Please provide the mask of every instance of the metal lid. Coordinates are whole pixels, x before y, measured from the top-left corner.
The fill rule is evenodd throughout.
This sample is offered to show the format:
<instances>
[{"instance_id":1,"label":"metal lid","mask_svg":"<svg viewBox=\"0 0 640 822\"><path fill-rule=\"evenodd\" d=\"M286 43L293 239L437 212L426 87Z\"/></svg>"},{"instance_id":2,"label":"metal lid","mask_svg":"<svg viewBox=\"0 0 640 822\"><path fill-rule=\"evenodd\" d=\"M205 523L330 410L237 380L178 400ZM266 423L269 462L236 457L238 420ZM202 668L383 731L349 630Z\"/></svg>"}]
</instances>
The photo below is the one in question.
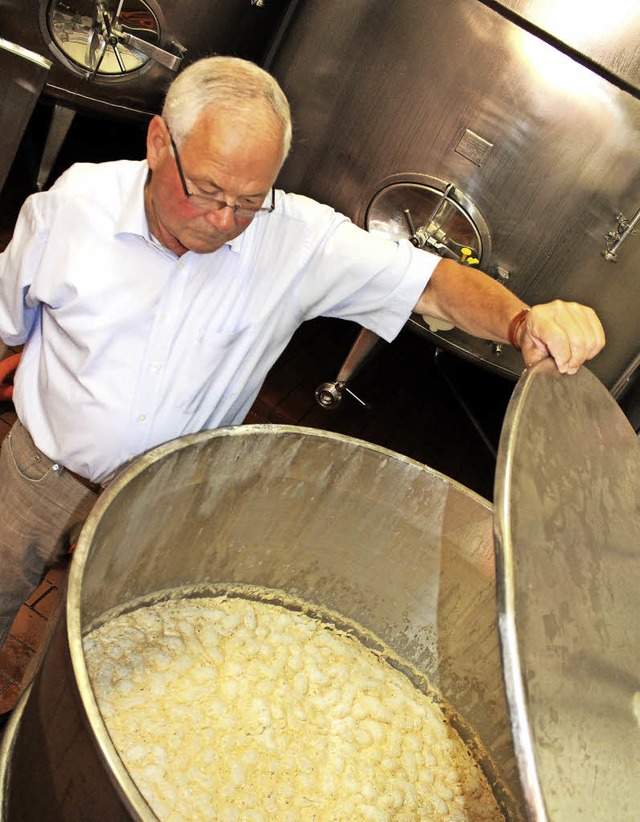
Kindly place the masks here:
<instances>
[{"instance_id":1,"label":"metal lid","mask_svg":"<svg viewBox=\"0 0 640 822\"><path fill-rule=\"evenodd\" d=\"M593 374L583 367L575 376L561 376L550 359L525 372L515 390L505 419L499 451L495 495L495 518L499 620L505 680L515 747L528 816L532 820L601 820L607 822L639 819L640 794L640 443L616 402Z\"/></svg>"}]
</instances>

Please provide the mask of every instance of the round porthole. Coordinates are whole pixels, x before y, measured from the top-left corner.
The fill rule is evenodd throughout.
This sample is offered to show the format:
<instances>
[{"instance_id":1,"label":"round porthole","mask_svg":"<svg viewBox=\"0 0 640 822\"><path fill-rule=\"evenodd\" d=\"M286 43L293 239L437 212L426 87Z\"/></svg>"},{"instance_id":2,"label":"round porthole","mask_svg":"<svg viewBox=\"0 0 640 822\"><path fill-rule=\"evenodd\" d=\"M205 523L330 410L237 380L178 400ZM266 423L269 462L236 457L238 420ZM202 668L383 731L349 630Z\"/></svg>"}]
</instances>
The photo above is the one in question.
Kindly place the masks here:
<instances>
[{"instance_id":1,"label":"round porthole","mask_svg":"<svg viewBox=\"0 0 640 822\"><path fill-rule=\"evenodd\" d=\"M488 257L490 249L490 236L484 220L468 198L452 184L422 175L409 176L402 175L382 181L367 205L364 217L365 228L371 233L394 239L409 239L418 247L473 265Z\"/></svg>"},{"instance_id":2,"label":"round porthole","mask_svg":"<svg viewBox=\"0 0 640 822\"><path fill-rule=\"evenodd\" d=\"M70 70L87 78L106 81L126 78L133 73L142 70L152 59L143 50L146 43L155 48L160 42L160 12L156 5L148 0L119 0L115 2L97 2L90 0L50 0L43 4L41 14L41 27L51 50ZM142 46L137 49L132 42Z\"/></svg>"}]
</instances>

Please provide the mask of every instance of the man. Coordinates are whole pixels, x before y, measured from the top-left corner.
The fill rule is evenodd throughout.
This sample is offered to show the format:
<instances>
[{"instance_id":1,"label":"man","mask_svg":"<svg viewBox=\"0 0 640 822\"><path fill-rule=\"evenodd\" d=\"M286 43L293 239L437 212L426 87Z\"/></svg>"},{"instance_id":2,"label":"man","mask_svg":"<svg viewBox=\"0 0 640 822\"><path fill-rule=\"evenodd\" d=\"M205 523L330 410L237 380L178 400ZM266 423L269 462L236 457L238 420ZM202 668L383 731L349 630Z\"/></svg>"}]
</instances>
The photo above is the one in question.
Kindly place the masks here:
<instances>
[{"instance_id":1,"label":"man","mask_svg":"<svg viewBox=\"0 0 640 822\"><path fill-rule=\"evenodd\" d=\"M161 115L152 119L148 132L146 161L74 166L47 192L29 197L20 214L11 244L0 257L0 334L7 345L25 344L15 381L14 400L18 418L0 453L0 634L6 634L17 608L39 580L45 567L66 550L84 522L100 489L124 463L160 443L188 433L242 422L266 375L300 323L319 315L352 319L390 341L401 329L413 310L449 321L472 334L520 346L527 365L551 355L562 372L573 373L604 346L602 326L591 308L558 301L529 309L519 299L487 276L410 246L372 237L329 208L301 196L274 191L273 185L291 144L291 125L287 100L273 79L254 65L234 58L214 57L193 64L174 80Z\"/></svg>"}]
</instances>

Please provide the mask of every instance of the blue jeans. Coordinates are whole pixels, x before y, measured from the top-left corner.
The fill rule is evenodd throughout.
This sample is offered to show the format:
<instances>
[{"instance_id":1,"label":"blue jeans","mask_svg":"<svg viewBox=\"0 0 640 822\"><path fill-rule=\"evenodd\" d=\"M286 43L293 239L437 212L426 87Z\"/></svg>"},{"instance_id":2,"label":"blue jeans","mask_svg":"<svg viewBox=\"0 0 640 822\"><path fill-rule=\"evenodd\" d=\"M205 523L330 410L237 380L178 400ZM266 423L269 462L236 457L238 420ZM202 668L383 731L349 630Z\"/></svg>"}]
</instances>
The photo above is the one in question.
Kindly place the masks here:
<instances>
[{"instance_id":1,"label":"blue jeans","mask_svg":"<svg viewBox=\"0 0 640 822\"><path fill-rule=\"evenodd\" d=\"M13 426L4 441L0 453L0 644L4 642L13 621L22 603L38 585L48 567L63 557L75 541L98 495L87 488L62 467L55 463L36 448L27 430L18 420Z\"/></svg>"}]
</instances>

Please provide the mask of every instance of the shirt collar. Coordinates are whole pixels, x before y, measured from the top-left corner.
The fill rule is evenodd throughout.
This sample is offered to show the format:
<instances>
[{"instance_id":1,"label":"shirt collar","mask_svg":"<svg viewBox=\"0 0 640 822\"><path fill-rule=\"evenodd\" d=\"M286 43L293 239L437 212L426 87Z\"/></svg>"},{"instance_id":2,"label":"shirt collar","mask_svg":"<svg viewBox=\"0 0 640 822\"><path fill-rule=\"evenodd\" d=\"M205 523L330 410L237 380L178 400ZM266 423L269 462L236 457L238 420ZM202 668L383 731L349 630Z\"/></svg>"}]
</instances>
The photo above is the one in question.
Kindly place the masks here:
<instances>
[{"instance_id":1,"label":"shirt collar","mask_svg":"<svg viewBox=\"0 0 640 822\"><path fill-rule=\"evenodd\" d=\"M144 206L144 189L149 170L146 160L139 162L128 191L124 194L122 206L118 220L115 226L114 237L123 234L130 234L139 236L148 241L151 239Z\"/></svg>"}]
</instances>

